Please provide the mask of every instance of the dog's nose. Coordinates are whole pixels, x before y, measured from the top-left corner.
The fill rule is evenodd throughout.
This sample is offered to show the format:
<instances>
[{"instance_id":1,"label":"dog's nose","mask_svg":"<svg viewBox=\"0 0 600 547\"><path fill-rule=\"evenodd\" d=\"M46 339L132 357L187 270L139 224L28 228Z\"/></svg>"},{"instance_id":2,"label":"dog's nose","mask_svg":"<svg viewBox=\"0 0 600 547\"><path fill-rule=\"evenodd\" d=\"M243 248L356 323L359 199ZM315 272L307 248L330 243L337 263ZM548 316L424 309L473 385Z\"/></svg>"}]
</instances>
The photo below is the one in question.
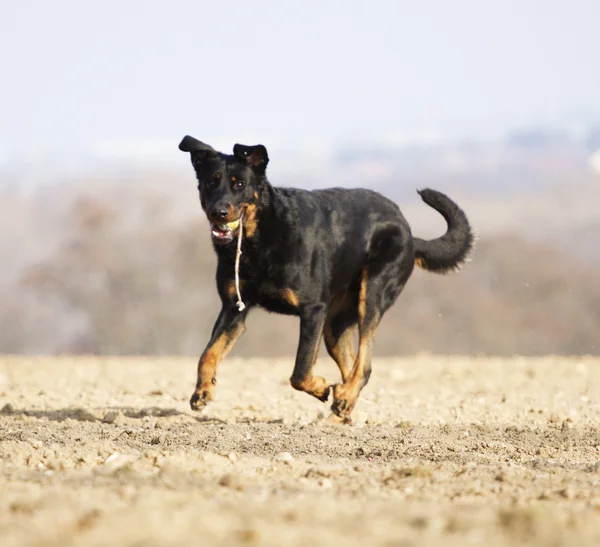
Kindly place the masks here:
<instances>
[{"instance_id":1,"label":"dog's nose","mask_svg":"<svg viewBox=\"0 0 600 547\"><path fill-rule=\"evenodd\" d=\"M218 205L213 208L212 213L213 218L224 219L228 216L228 207L223 205Z\"/></svg>"}]
</instances>

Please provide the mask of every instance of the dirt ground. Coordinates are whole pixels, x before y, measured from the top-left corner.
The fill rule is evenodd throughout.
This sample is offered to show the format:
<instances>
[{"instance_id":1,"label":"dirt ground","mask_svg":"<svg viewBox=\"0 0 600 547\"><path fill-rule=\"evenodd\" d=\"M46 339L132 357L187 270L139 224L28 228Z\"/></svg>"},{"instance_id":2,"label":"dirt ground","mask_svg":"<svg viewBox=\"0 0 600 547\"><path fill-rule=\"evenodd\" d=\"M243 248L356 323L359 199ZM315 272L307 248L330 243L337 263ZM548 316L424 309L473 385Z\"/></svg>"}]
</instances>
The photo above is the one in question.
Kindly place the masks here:
<instances>
[{"instance_id":1,"label":"dirt ground","mask_svg":"<svg viewBox=\"0 0 600 547\"><path fill-rule=\"evenodd\" d=\"M215 401L202 414L194 413L187 407L196 374L192 358L0 358L0 542L3 547L43 545L191 545L345 546L490 545L600 545L600 358L476 359L419 356L415 358L375 360L373 376L354 412L354 426L330 424L328 406L293 390L288 383L293 358L267 361L229 359L221 365ZM334 364L324 359L317 366L331 381L338 381Z\"/></svg>"}]
</instances>

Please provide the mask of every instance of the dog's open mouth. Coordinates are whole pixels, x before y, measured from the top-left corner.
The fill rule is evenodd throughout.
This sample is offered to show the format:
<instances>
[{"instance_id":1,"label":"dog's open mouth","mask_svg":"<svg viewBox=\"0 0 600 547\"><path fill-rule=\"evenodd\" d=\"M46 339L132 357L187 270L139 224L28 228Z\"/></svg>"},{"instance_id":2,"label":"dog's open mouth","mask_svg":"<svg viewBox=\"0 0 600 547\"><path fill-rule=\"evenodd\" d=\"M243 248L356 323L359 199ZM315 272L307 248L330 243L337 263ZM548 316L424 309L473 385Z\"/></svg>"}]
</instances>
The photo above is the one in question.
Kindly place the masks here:
<instances>
[{"instance_id":1,"label":"dog's open mouth","mask_svg":"<svg viewBox=\"0 0 600 547\"><path fill-rule=\"evenodd\" d=\"M225 243L232 241L235 234L240 224L240 219L227 223L222 224L218 223L211 223L211 230L212 238L217 241Z\"/></svg>"}]
</instances>

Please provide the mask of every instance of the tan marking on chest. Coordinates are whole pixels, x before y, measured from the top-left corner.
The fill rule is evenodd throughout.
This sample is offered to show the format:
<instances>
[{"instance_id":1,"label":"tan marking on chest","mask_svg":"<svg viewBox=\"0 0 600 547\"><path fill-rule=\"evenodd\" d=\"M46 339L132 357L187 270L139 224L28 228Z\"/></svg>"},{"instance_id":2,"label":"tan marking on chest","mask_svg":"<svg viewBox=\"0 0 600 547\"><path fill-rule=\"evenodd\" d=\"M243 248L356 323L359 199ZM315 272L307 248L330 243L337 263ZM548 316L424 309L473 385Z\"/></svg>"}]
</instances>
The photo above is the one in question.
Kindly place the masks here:
<instances>
[{"instance_id":1,"label":"tan marking on chest","mask_svg":"<svg viewBox=\"0 0 600 547\"><path fill-rule=\"evenodd\" d=\"M293 290L288 288L289 289L283 289L280 293L281 296L283 300L284 300L292 306L296 308L297 308L299 304L299 300L297 295Z\"/></svg>"},{"instance_id":2,"label":"tan marking on chest","mask_svg":"<svg viewBox=\"0 0 600 547\"><path fill-rule=\"evenodd\" d=\"M244 205L244 217L243 221L245 236L249 238L253 236L256 231L258 222L257 217L257 208L255 204L248 203Z\"/></svg>"}]
</instances>

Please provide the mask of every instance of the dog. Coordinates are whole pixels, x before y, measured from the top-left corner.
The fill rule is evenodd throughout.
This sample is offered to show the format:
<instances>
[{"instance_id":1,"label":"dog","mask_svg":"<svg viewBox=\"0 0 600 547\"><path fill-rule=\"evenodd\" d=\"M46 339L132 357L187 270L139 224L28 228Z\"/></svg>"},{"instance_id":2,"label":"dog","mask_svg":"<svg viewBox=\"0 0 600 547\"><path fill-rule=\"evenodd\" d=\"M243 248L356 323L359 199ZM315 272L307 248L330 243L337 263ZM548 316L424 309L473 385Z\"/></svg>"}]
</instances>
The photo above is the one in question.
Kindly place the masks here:
<instances>
[{"instance_id":1,"label":"dog","mask_svg":"<svg viewBox=\"0 0 600 547\"><path fill-rule=\"evenodd\" d=\"M457 269L468 258L474 243L473 232L464 211L446 195L431 189L419 190L422 200L441 214L447 222L446 234L428 241L415 237L397 205L373 190L334 188L310 191L272 186L265 175L269 159L265 146L235 144L232 155L224 154L190 136L185 136L178 148L189 153L196 174L201 205L210 223L213 246L217 256L216 284L222 305L209 341L199 360L196 387L190 401L192 410L200 410L213 398L217 367L243 332L248 311L257 306L276 313L298 316L300 320L300 338L290 383L293 388L307 393L324 402L332 395L331 411L348 424L360 393L370 378L373 339L381 319L398 297L416 266L435 273L445 273ZM312 374L321 339L341 372L342 383L331 385L322 377ZM355 352L355 330L358 334L358 348Z\"/></svg>"}]
</instances>

